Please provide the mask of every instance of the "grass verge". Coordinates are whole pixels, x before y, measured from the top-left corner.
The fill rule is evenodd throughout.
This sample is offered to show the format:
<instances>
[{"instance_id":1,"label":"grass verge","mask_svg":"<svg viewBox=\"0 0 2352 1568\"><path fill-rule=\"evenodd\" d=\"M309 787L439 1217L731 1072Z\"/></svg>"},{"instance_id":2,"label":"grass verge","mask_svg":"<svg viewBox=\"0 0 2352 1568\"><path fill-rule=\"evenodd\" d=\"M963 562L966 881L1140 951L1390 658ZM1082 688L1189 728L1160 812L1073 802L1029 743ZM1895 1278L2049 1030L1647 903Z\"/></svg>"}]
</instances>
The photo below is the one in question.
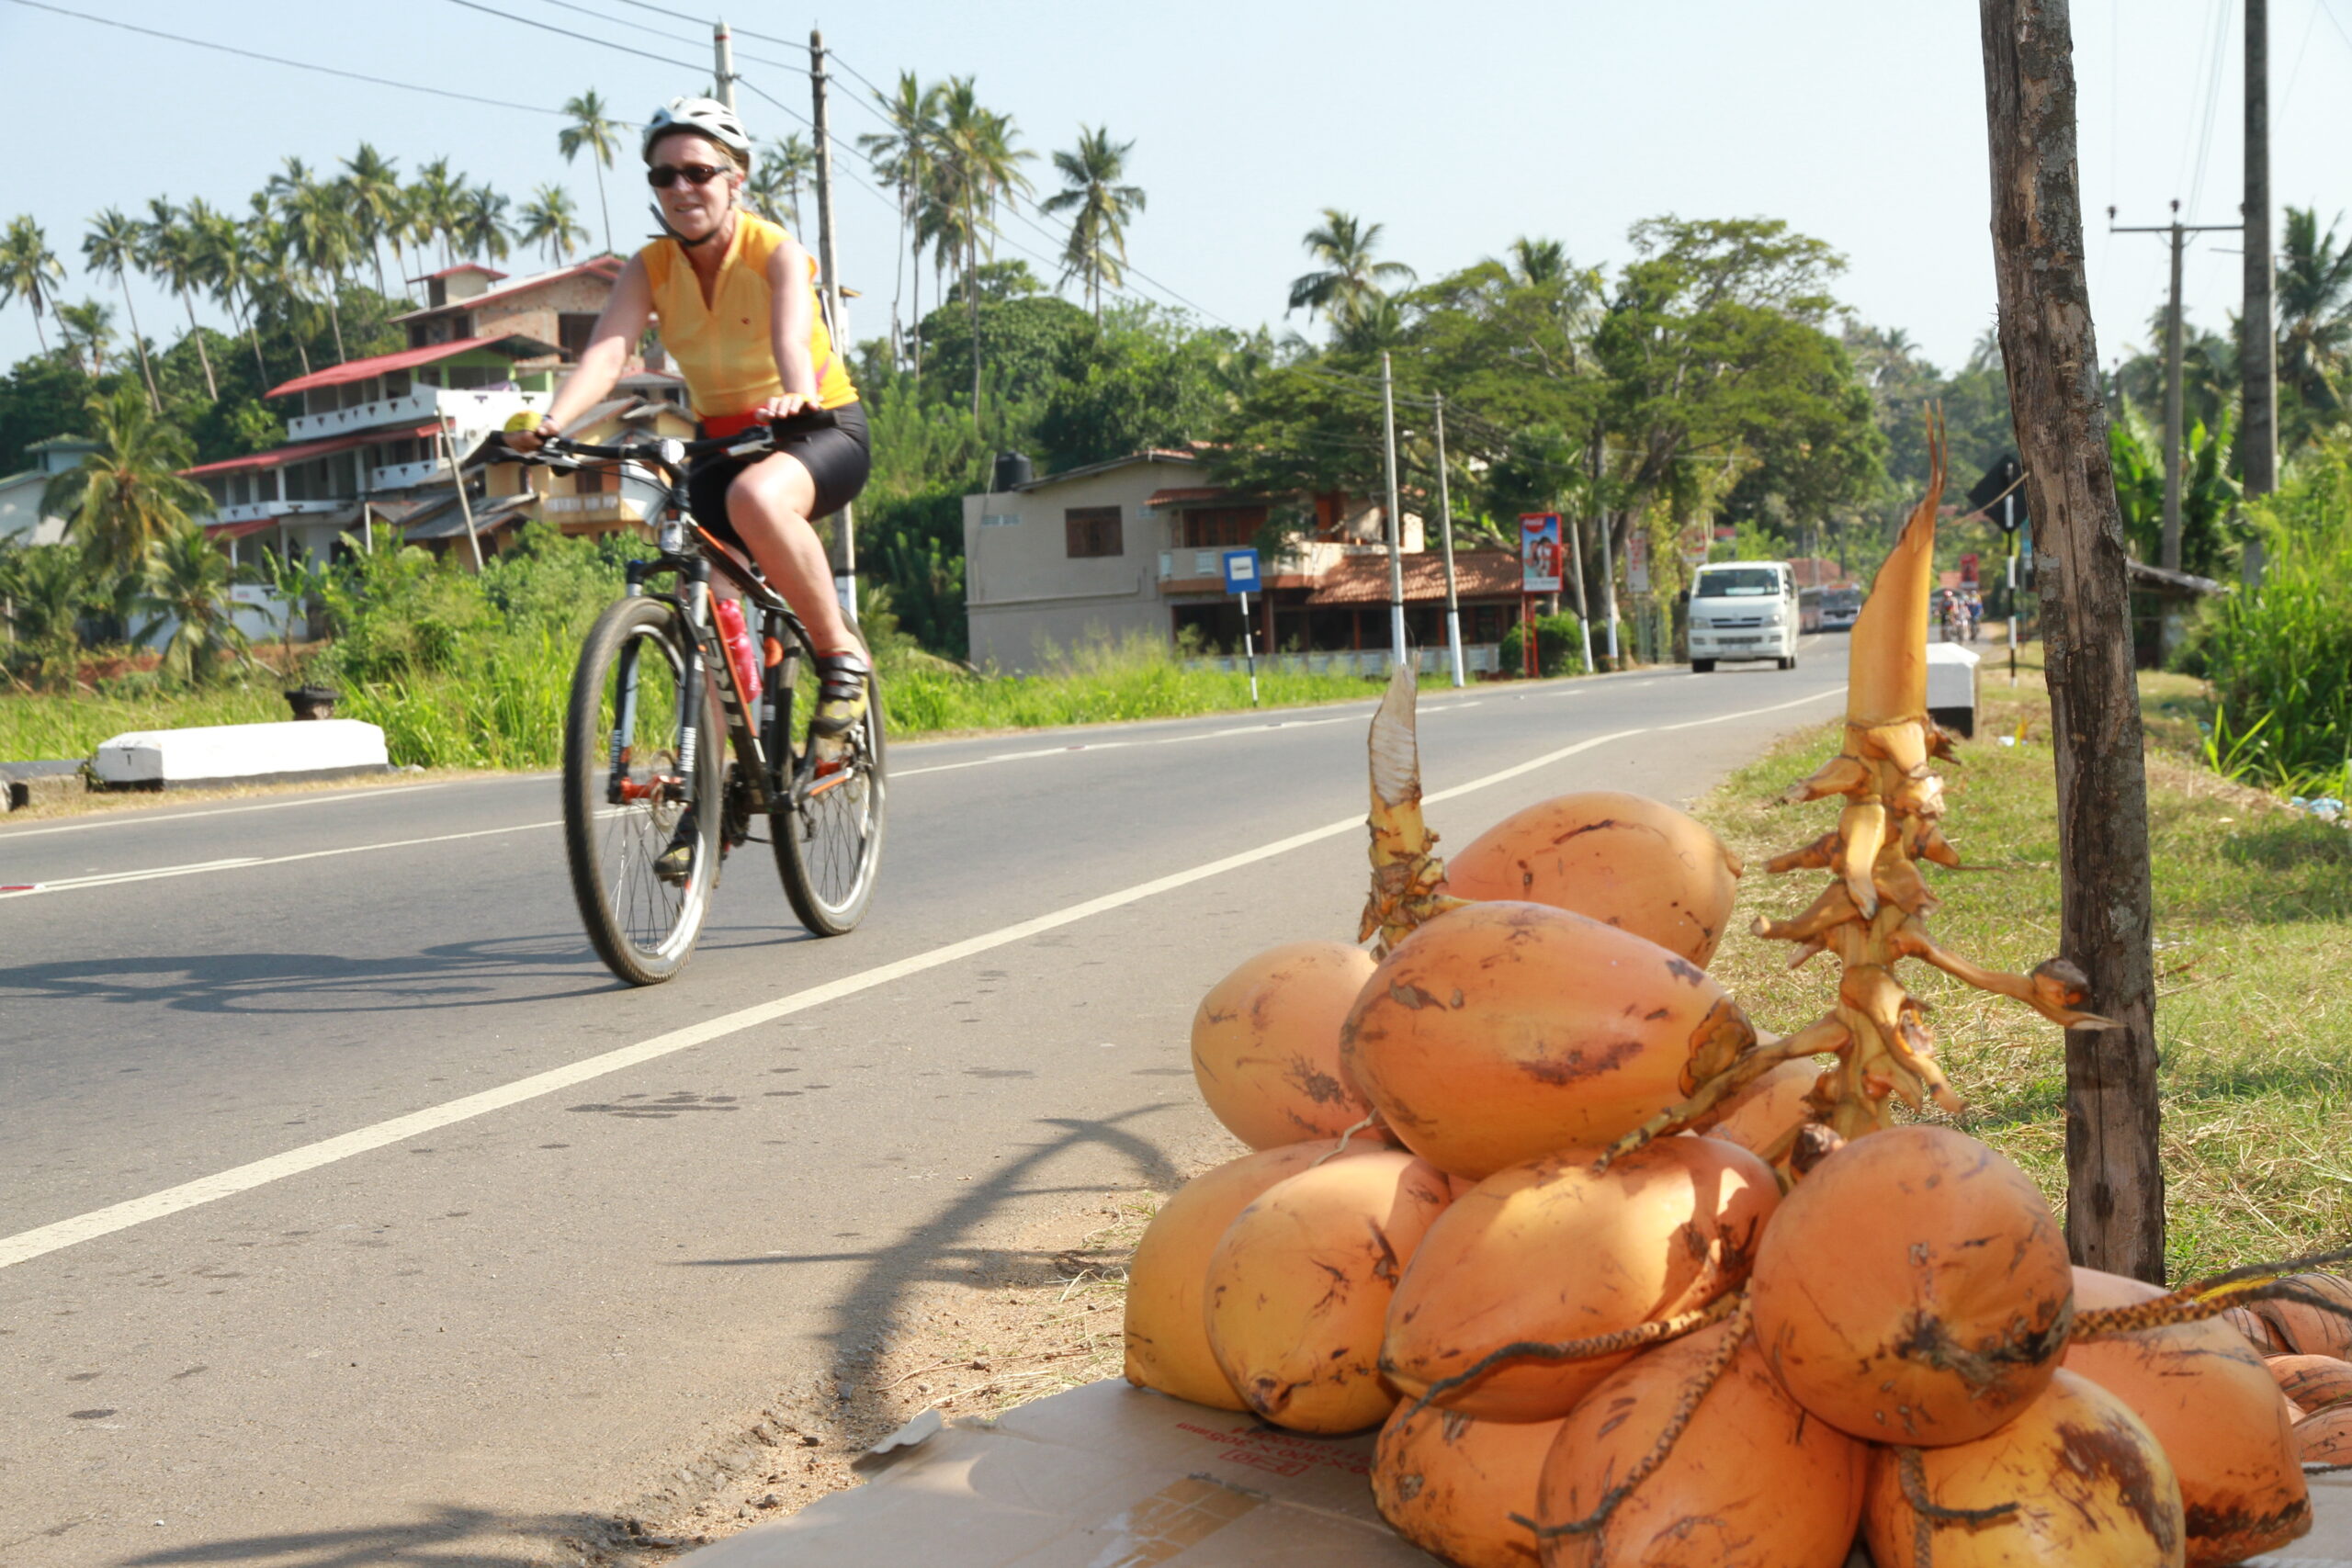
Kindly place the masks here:
<instances>
[{"instance_id":1,"label":"grass verge","mask_svg":"<svg viewBox=\"0 0 2352 1568\"><path fill-rule=\"evenodd\" d=\"M879 660L888 722L897 739L971 731L1013 730L1246 711L1253 707L1249 677L1187 664L1163 643L1139 638L1059 654L1035 675L978 675L903 650L886 650ZM345 686L338 715L380 725L395 765L434 768L546 768L560 763L563 718L580 642L544 630L503 640L494 660L459 673L418 671ZM289 717L280 689L295 682L265 677L197 691L171 691L143 673L64 694L0 694L0 760L88 757L104 739L132 730L276 721ZM1260 706L1291 707L1377 697L1383 682L1356 676L1267 670L1260 676Z\"/></svg>"},{"instance_id":2,"label":"grass verge","mask_svg":"<svg viewBox=\"0 0 2352 1568\"><path fill-rule=\"evenodd\" d=\"M2289 811L2274 798L2221 779L2197 761L2199 688L2179 676L2148 675L2142 683L2151 743L2148 761L2169 1273L2177 1281L2242 1263L2343 1245L2352 1231L2352 996L2338 979L2352 962L2352 834ZM2059 893L2052 752L2037 649L2025 649L2015 693L1987 660L1978 735L1947 771L1948 831L1970 869L1927 868L1942 906L1930 924L1940 944L1995 966L2021 971L2057 952ZM1905 980L1936 1009L1929 1018L1953 1085L1970 1103L1959 1124L2016 1159L2056 1203L2064 1203L2064 1056L2061 1032L2017 1004L1982 994L1923 964L1905 965ZM1703 799L1698 810L1748 862L1741 914L1793 915L1817 894L1823 874L1763 874L1763 859L1811 839L1827 826L1833 803L1781 809L1769 802L1837 750L1839 728L1824 725L1786 740ZM1820 1014L1828 1001L1826 961L1790 972L1788 946L1747 935L1744 920L1711 965L1761 1024L1785 1032Z\"/></svg>"}]
</instances>

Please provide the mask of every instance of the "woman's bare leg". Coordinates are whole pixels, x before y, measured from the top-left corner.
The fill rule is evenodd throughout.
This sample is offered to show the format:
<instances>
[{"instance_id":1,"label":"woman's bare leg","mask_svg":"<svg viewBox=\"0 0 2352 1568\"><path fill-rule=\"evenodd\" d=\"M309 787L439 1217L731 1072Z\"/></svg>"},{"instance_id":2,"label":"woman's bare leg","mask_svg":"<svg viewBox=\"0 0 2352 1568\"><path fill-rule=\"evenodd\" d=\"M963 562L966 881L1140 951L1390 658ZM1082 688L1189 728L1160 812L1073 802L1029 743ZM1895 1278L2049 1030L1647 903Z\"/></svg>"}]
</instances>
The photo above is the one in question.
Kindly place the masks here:
<instances>
[{"instance_id":1,"label":"woman's bare leg","mask_svg":"<svg viewBox=\"0 0 2352 1568\"><path fill-rule=\"evenodd\" d=\"M836 594L831 562L808 514L814 502L814 483L806 467L789 454L775 453L750 466L730 483L727 496L729 520L769 580L782 593L808 631L818 654L864 653L862 644L847 624Z\"/></svg>"}]
</instances>

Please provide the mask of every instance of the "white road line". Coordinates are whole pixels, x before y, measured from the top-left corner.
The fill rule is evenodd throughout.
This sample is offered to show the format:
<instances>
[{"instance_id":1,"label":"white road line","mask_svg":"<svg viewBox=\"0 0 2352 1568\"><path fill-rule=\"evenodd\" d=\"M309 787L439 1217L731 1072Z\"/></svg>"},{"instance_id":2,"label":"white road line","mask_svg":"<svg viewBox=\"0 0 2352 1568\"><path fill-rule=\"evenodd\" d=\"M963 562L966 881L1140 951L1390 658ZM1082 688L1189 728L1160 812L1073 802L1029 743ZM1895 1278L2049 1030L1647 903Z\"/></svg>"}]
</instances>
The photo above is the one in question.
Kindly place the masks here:
<instances>
[{"instance_id":1,"label":"white road line","mask_svg":"<svg viewBox=\"0 0 2352 1568\"><path fill-rule=\"evenodd\" d=\"M345 846L271 857L252 857L146 870L107 874L25 886L18 890L0 890L0 901L105 886L209 872L271 866L353 854L463 840L561 826L560 818L498 828L360 845Z\"/></svg>"},{"instance_id":2,"label":"white road line","mask_svg":"<svg viewBox=\"0 0 2352 1568\"><path fill-rule=\"evenodd\" d=\"M445 788L459 783L501 784L556 777L546 773L470 780L453 780L358 791L345 794L322 795L199 811L152 814L130 810L106 816L98 819L52 827L13 829L0 828L0 843L24 838L90 830L102 828L141 825L352 801L378 799L426 790Z\"/></svg>"},{"instance_id":3,"label":"white road line","mask_svg":"<svg viewBox=\"0 0 2352 1568\"><path fill-rule=\"evenodd\" d=\"M1004 946L1346 833L1363 831L1363 818L1353 815L1260 846L662 1034L495 1088L299 1147L181 1185L0 1239L1 1269L515 1105ZM1430 803L1453 799L1509 781L1596 747L1653 730L1634 728L1590 738L1426 797ZM1764 709L1748 709L1668 728L1682 728L1725 722L1795 706L1842 691L1843 686Z\"/></svg>"}]
</instances>

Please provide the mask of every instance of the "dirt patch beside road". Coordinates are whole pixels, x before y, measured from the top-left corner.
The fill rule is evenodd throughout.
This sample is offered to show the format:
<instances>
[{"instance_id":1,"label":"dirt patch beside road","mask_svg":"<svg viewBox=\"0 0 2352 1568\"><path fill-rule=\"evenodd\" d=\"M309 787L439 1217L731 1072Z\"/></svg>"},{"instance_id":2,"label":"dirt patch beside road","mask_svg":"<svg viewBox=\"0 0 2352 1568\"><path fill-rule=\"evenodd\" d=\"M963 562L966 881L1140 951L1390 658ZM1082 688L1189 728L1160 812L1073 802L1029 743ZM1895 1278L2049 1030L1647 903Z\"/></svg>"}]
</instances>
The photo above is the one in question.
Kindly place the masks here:
<instances>
[{"instance_id":1,"label":"dirt patch beside road","mask_svg":"<svg viewBox=\"0 0 2352 1568\"><path fill-rule=\"evenodd\" d=\"M784 1517L858 1481L852 1463L876 1443L928 1407L952 1418L981 1416L1122 1372L1122 1323L1127 1259L1163 1194L1129 1191L1079 1199L1000 1244L967 1283L927 1283L908 1292L898 1329L888 1333L851 1375L781 1393L747 1426L697 1453L678 1455L645 1495L616 1510L599 1536L566 1541L575 1561L597 1568L641 1568L769 1518ZM1215 1158L1191 1162L1188 1170L1206 1168Z\"/></svg>"}]
</instances>

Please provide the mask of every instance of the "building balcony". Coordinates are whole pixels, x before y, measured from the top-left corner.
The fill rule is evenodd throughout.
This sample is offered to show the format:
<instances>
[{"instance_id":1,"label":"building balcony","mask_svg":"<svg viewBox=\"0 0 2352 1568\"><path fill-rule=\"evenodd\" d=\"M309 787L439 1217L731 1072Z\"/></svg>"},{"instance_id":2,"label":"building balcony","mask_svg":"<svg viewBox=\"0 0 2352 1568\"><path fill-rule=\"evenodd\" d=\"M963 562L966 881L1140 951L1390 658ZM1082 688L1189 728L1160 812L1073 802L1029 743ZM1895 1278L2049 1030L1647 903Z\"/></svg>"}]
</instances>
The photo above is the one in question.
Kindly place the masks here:
<instances>
[{"instance_id":1,"label":"building balcony","mask_svg":"<svg viewBox=\"0 0 2352 1568\"><path fill-rule=\"evenodd\" d=\"M542 411L550 400L549 394L526 392L509 387L451 389L420 384L400 398L381 398L349 407L292 417L287 425L289 443L358 433L384 426L450 420L462 436L496 428L511 414L526 409Z\"/></svg>"},{"instance_id":2,"label":"building balcony","mask_svg":"<svg viewBox=\"0 0 2352 1568\"><path fill-rule=\"evenodd\" d=\"M377 467L368 470L368 490L377 494L445 481L448 475L448 464L437 458Z\"/></svg>"},{"instance_id":3,"label":"building balcony","mask_svg":"<svg viewBox=\"0 0 2352 1568\"><path fill-rule=\"evenodd\" d=\"M418 423L437 419L441 412L437 401L443 389L420 385L401 398L383 398L342 409L296 416L288 422L288 440L297 442L350 434L400 422Z\"/></svg>"},{"instance_id":4,"label":"building balcony","mask_svg":"<svg viewBox=\"0 0 2352 1568\"><path fill-rule=\"evenodd\" d=\"M560 525L642 522L645 516L637 500L617 492L599 493L544 496L540 502L540 513L545 520Z\"/></svg>"},{"instance_id":5,"label":"building balcony","mask_svg":"<svg viewBox=\"0 0 2352 1568\"><path fill-rule=\"evenodd\" d=\"M253 502L218 507L201 521L209 525L268 520L282 516L333 512L350 504L349 498L300 501L269 499Z\"/></svg>"}]
</instances>

